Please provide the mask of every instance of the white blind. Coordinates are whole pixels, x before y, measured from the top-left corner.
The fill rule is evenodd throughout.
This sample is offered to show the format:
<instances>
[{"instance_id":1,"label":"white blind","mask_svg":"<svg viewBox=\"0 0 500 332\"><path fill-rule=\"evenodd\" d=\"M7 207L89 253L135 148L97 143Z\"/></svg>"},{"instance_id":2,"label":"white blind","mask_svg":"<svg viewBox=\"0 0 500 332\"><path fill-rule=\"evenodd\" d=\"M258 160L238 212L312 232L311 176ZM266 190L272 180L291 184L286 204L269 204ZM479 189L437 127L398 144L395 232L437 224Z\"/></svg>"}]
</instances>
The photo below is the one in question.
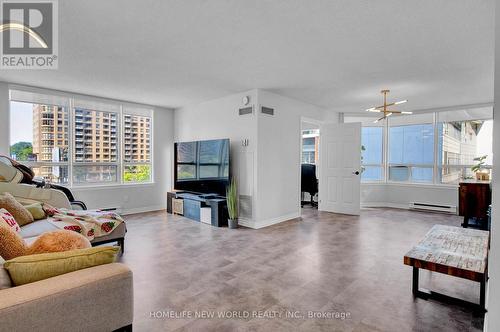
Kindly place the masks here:
<instances>
[{"instance_id":1,"label":"white blind","mask_svg":"<svg viewBox=\"0 0 500 332\"><path fill-rule=\"evenodd\" d=\"M409 125L430 123L431 125L433 122L433 113L422 113L424 114L402 115L393 115L389 117L389 125L392 126Z\"/></svg>"},{"instance_id":2,"label":"white blind","mask_svg":"<svg viewBox=\"0 0 500 332\"><path fill-rule=\"evenodd\" d=\"M366 116L358 115L344 115L344 123L352 123L361 122L362 126L372 127L377 126L383 127L385 122L381 121L374 123L374 121L382 117L384 113L372 113L376 115L371 115L371 114Z\"/></svg>"},{"instance_id":3,"label":"white blind","mask_svg":"<svg viewBox=\"0 0 500 332\"><path fill-rule=\"evenodd\" d=\"M452 111L446 111L438 113L438 122L466 121L475 120L489 120L493 118L493 107L481 107L483 108L468 109Z\"/></svg>"},{"instance_id":4,"label":"white blind","mask_svg":"<svg viewBox=\"0 0 500 332\"><path fill-rule=\"evenodd\" d=\"M132 105L128 105L124 104L123 107L123 113L129 115L134 115L151 117L153 113L153 110L149 108L136 106Z\"/></svg>"},{"instance_id":5,"label":"white blind","mask_svg":"<svg viewBox=\"0 0 500 332\"><path fill-rule=\"evenodd\" d=\"M69 102L70 98L68 96L42 93L35 90L16 90L10 90L10 101L22 102L29 103L37 104L54 105L65 107L69 107Z\"/></svg>"},{"instance_id":6,"label":"white blind","mask_svg":"<svg viewBox=\"0 0 500 332\"><path fill-rule=\"evenodd\" d=\"M111 102L103 101L98 99L90 98L74 98L74 107L89 110L103 111L110 112L120 112L120 104Z\"/></svg>"}]
</instances>

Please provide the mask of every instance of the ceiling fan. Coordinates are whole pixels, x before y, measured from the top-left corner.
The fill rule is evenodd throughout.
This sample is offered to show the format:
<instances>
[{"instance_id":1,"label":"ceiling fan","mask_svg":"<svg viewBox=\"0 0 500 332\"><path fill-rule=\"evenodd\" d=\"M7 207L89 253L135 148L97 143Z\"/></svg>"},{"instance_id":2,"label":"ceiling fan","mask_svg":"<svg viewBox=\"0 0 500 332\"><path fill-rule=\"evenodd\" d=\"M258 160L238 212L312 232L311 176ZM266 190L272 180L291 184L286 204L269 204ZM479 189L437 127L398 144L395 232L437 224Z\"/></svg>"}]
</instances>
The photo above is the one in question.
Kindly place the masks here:
<instances>
[{"instance_id":1,"label":"ceiling fan","mask_svg":"<svg viewBox=\"0 0 500 332\"><path fill-rule=\"evenodd\" d=\"M404 111L388 110L387 107L390 106L399 105L407 102L407 100L403 100L391 103L387 103L387 94L391 91L387 89L383 90L380 92L384 95L383 100L384 98L384 103L382 106L374 107L368 109L365 111L372 112L376 112L383 113L382 117L374 121L374 123L376 123L387 118L388 117L394 114L401 114L399 115L408 114L412 114L412 112Z\"/></svg>"}]
</instances>

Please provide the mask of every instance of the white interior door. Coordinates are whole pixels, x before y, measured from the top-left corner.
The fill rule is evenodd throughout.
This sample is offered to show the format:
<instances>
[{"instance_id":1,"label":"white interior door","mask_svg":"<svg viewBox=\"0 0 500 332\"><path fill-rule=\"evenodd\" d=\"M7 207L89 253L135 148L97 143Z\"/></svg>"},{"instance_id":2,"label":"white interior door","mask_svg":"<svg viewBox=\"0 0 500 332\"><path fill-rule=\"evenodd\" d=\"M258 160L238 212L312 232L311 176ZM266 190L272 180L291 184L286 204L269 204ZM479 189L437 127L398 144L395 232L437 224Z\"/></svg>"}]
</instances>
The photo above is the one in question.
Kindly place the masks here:
<instances>
[{"instance_id":1,"label":"white interior door","mask_svg":"<svg viewBox=\"0 0 500 332\"><path fill-rule=\"evenodd\" d=\"M321 125L320 132L319 185L319 210L324 211L355 215L360 215L360 189L361 167L361 123L344 123L340 124L327 124Z\"/></svg>"}]
</instances>

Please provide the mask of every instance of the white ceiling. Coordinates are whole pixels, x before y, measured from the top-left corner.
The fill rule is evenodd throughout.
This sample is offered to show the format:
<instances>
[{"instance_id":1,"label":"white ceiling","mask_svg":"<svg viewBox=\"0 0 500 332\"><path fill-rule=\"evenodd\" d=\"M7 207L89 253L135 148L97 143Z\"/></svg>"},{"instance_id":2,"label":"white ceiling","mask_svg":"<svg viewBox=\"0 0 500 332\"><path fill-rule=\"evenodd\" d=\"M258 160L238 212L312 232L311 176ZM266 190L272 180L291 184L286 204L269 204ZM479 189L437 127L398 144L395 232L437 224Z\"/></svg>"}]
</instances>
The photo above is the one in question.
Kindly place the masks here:
<instances>
[{"instance_id":1,"label":"white ceiling","mask_svg":"<svg viewBox=\"0 0 500 332\"><path fill-rule=\"evenodd\" d=\"M0 80L169 107L178 107L254 88L261 88L337 111L359 111L381 103L380 89L389 87L393 99L410 99L404 108L410 110L489 102L493 100L494 33L494 0L488 0L403 0L266 0L181 0L177 1L143 0L59 0L59 70L0 70Z\"/></svg>"}]
</instances>

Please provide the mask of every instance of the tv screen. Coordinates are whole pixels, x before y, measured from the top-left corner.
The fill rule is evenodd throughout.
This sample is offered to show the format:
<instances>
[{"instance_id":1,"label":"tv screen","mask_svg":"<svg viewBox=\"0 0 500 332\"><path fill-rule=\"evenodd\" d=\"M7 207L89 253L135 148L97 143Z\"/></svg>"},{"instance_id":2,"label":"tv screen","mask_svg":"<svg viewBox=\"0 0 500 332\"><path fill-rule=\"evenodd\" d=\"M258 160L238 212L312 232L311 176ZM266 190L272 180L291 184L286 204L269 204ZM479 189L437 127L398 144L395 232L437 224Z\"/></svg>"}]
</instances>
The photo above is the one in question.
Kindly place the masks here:
<instances>
[{"instance_id":1,"label":"tv screen","mask_svg":"<svg viewBox=\"0 0 500 332\"><path fill-rule=\"evenodd\" d=\"M210 140L187 142L181 142L175 143L175 163L174 167L175 181L174 185L176 190L183 190L202 193L212 193L225 196L226 187L229 183L230 175L229 139L220 139L216 140Z\"/></svg>"}]
</instances>

